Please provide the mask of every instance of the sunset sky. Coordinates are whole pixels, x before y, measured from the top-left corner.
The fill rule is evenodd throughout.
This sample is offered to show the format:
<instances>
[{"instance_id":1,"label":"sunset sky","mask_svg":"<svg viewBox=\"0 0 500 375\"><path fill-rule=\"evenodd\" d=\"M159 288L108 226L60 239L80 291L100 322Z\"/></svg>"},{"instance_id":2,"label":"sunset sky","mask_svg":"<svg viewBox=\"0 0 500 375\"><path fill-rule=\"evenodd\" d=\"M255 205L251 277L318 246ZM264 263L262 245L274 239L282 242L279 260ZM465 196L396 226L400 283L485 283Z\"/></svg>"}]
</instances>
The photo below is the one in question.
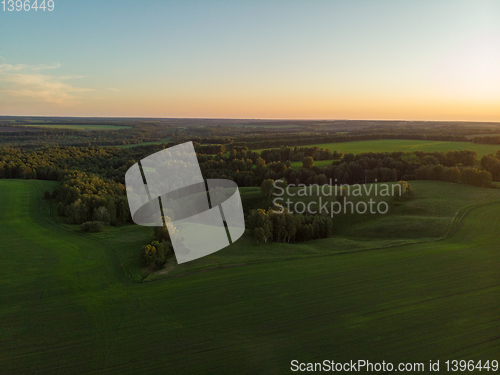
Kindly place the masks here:
<instances>
[{"instance_id":1,"label":"sunset sky","mask_svg":"<svg viewBox=\"0 0 500 375\"><path fill-rule=\"evenodd\" d=\"M171 117L361 119L454 120L500 121L500 1L494 0L344 1L177 1L55 0L55 11L4 11L0 3L0 115Z\"/></svg>"}]
</instances>

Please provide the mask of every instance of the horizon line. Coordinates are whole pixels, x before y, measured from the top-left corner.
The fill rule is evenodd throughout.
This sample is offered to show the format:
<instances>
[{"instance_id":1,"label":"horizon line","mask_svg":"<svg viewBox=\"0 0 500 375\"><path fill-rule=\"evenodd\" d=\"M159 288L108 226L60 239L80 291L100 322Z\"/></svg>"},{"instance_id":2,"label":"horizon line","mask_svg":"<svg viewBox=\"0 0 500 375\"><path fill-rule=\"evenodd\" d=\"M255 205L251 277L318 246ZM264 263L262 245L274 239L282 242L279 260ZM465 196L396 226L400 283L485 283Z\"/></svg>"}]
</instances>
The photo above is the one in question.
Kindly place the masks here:
<instances>
[{"instance_id":1,"label":"horizon line","mask_svg":"<svg viewBox=\"0 0 500 375\"><path fill-rule=\"evenodd\" d=\"M319 118L252 118L224 117L164 117L142 116L67 116L55 115L53 116L49 115L0 115L0 118L11 117L40 118L73 118L96 119L102 118L107 119L119 118L120 119L150 119L173 120L224 120L228 121L233 120L262 121L327 121L331 122L338 121L379 121L402 122L459 122L468 123L472 122L479 123L496 123L500 124L500 121L490 120L491 121L483 120L432 120L398 119L349 119L341 118L337 119Z\"/></svg>"}]
</instances>

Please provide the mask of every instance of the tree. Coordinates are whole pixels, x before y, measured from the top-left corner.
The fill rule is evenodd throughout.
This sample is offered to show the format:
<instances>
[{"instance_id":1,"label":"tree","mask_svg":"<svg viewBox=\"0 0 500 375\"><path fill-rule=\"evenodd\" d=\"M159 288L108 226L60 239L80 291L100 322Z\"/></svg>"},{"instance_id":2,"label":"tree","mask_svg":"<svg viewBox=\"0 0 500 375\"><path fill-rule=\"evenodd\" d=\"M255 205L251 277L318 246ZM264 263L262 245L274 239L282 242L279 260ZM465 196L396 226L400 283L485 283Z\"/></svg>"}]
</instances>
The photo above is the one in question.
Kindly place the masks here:
<instances>
[{"instance_id":1,"label":"tree","mask_svg":"<svg viewBox=\"0 0 500 375\"><path fill-rule=\"evenodd\" d=\"M95 210L94 213L94 221L99 221L104 223L109 224L110 220L109 213L106 207L105 206L101 206Z\"/></svg>"},{"instance_id":2,"label":"tree","mask_svg":"<svg viewBox=\"0 0 500 375\"><path fill-rule=\"evenodd\" d=\"M404 181L400 181L399 180L398 185L394 190L394 199L398 201L401 201L411 199L415 196L415 194L411 187L411 186L408 182Z\"/></svg>"},{"instance_id":3,"label":"tree","mask_svg":"<svg viewBox=\"0 0 500 375\"><path fill-rule=\"evenodd\" d=\"M254 229L254 236L259 244L264 243L266 239L264 229L259 227Z\"/></svg>"},{"instance_id":4,"label":"tree","mask_svg":"<svg viewBox=\"0 0 500 375\"><path fill-rule=\"evenodd\" d=\"M170 244L166 242L161 243L157 241L154 241L149 244L142 247L141 252L141 262L146 266L153 266L158 268L164 265L167 259L168 254L171 252L172 248Z\"/></svg>"},{"instance_id":5,"label":"tree","mask_svg":"<svg viewBox=\"0 0 500 375\"><path fill-rule=\"evenodd\" d=\"M66 205L65 213L68 218L70 224L79 224L83 223L86 219L87 214L88 210L87 206L83 203L81 199L79 199L76 201L67 207Z\"/></svg>"},{"instance_id":6,"label":"tree","mask_svg":"<svg viewBox=\"0 0 500 375\"><path fill-rule=\"evenodd\" d=\"M154 227L154 237L157 241L161 242L162 241L170 241L170 235L168 230L166 226L162 226L158 227Z\"/></svg>"},{"instance_id":7,"label":"tree","mask_svg":"<svg viewBox=\"0 0 500 375\"><path fill-rule=\"evenodd\" d=\"M268 212L268 215L271 221L272 225L272 239L275 241L280 242L281 240L285 241L287 237L286 222L286 218L284 213L276 213L271 208Z\"/></svg>"},{"instance_id":8,"label":"tree","mask_svg":"<svg viewBox=\"0 0 500 375\"><path fill-rule=\"evenodd\" d=\"M314 166L314 161L313 157L309 156L308 157L304 157L302 161L302 167L308 169Z\"/></svg>"},{"instance_id":9,"label":"tree","mask_svg":"<svg viewBox=\"0 0 500 375\"><path fill-rule=\"evenodd\" d=\"M262 227L264 231L264 239L266 243L268 239L272 238L273 229L272 224L270 220L267 220Z\"/></svg>"},{"instance_id":10,"label":"tree","mask_svg":"<svg viewBox=\"0 0 500 375\"><path fill-rule=\"evenodd\" d=\"M124 197L119 197L116 201L116 213L117 223L120 224L131 220L131 216L128 203Z\"/></svg>"},{"instance_id":11,"label":"tree","mask_svg":"<svg viewBox=\"0 0 500 375\"><path fill-rule=\"evenodd\" d=\"M270 199L274 192L274 180L272 179L267 179L263 181L261 185L261 190L265 197Z\"/></svg>"},{"instance_id":12,"label":"tree","mask_svg":"<svg viewBox=\"0 0 500 375\"><path fill-rule=\"evenodd\" d=\"M261 171L265 166L265 160L263 158L259 157L256 161L255 163L257 168L257 171Z\"/></svg>"},{"instance_id":13,"label":"tree","mask_svg":"<svg viewBox=\"0 0 500 375\"><path fill-rule=\"evenodd\" d=\"M448 167L450 168L445 168L441 179L444 181L450 182L457 183L460 181L460 169L457 167Z\"/></svg>"},{"instance_id":14,"label":"tree","mask_svg":"<svg viewBox=\"0 0 500 375\"><path fill-rule=\"evenodd\" d=\"M65 214L65 207L63 203L61 202L59 202L57 206L57 214L60 216L64 216Z\"/></svg>"},{"instance_id":15,"label":"tree","mask_svg":"<svg viewBox=\"0 0 500 375\"><path fill-rule=\"evenodd\" d=\"M92 233L101 232L103 228L104 224L104 223L100 221L96 221L92 222L93 221L88 221L82 224L81 225L81 230L84 232L90 232Z\"/></svg>"},{"instance_id":16,"label":"tree","mask_svg":"<svg viewBox=\"0 0 500 375\"><path fill-rule=\"evenodd\" d=\"M299 228L302 222L301 220L302 216L294 215L290 213L286 208L282 215L284 215L285 220L286 232L287 238L283 239L290 243L290 240L295 240L298 228Z\"/></svg>"},{"instance_id":17,"label":"tree","mask_svg":"<svg viewBox=\"0 0 500 375\"><path fill-rule=\"evenodd\" d=\"M341 159L343 157L344 153L340 151L334 151L332 156L333 156L334 159Z\"/></svg>"},{"instance_id":18,"label":"tree","mask_svg":"<svg viewBox=\"0 0 500 375\"><path fill-rule=\"evenodd\" d=\"M248 219L248 223L249 229L254 231L254 237L255 235L255 229L260 227L263 231L263 235L259 234L260 238L265 242L270 238L272 238L273 232L273 225L271 221L270 214L272 211L272 209L269 209L269 213L262 209L258 209L256 210L252 210L250 214Z\"/></svg>"},{"instance_id":19,"label":"tree","mask_svg":"<svg viewBox=\"0 0 500 375\"><path fill-rule=\"evenodd\" d=\"M425 165L435 165L439 164L439 160L434 156L430 155L428 155L423 158L422 163Z\"/></svg>"},{"instance_id":20,"label":"tree","mask_svg":"<svg viewBox=\"0 0 500 375\"><path fill-rule=\"evenodd\" d=\"M491 154L484 156L481 160L481 164L485 170L491 173L494 180L498 180L500 177L500 162L499 158ZM498 156L498 151L497 154Z\"/></svg>"},{"instance_id":21,"label":"tree","mask_svg":"<svg viewBox=\"0 0 500 375\"><path fill-rule=\"evenodd\" d=\"M153 245L149 244L148 245L144 245L141 250L141 260L143 264L143 265L148 266L152 264L154 264L154 260L156 256L156 249Z\"/></svg>"},{"instance_id":22,"label":"tree","mask_svg":"<svg viewBox=\"0 0 500 375\"><path fill-rule=\"evenodd\" d=\"M171 242L172 238L178 236L179 232L177 228L173 226L171 219L167 216L164 217L166 225L158 227L154 227L154 236L157 241L162 242L162 241Z\"/></svg>"}]
</instances>

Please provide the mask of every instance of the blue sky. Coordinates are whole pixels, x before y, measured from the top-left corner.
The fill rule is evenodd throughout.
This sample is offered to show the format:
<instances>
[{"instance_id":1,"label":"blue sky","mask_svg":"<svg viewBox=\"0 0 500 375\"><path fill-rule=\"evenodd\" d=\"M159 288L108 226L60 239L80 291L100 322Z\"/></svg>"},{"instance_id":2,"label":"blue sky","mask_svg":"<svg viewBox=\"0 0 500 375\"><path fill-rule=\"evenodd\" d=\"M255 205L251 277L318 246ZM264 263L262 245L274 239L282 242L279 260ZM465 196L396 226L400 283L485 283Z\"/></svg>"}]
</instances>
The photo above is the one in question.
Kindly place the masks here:
<instances>
[{"instance_id":1,"label":"blue sky","mask_svg":"<svg viewBox=\"0 0 500 375\"><path fill-rule=\"evenodd\" d=\"M0 115L36 115L272 118L373 118L475 120L500 120L500 1L425 1L215 1L70 1L56 0L54 12L0 12Z\"/></svg>"}]
</instances>

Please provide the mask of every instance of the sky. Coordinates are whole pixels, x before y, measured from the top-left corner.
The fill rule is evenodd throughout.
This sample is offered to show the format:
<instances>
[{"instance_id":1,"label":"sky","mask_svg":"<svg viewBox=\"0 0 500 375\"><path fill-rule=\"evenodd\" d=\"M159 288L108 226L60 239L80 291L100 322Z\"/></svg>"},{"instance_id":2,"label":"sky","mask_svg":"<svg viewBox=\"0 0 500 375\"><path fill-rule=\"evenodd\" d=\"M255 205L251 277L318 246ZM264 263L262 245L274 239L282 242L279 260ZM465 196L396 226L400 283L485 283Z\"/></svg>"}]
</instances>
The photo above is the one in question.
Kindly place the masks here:
<instances>
[{"instance_id":1,"label":"sky","mask_svg":"<svg viewBox=\"0 0 500 375\"><path fill-rule=\"evenodd\" d=\"M0 115L221 118L357 119L500 121L500 0L432 0L258 1L194 1L54 0L54 11L8 11L9 5L7 0L4 11L0 2Z\"/></svg>"}]
</instances>

